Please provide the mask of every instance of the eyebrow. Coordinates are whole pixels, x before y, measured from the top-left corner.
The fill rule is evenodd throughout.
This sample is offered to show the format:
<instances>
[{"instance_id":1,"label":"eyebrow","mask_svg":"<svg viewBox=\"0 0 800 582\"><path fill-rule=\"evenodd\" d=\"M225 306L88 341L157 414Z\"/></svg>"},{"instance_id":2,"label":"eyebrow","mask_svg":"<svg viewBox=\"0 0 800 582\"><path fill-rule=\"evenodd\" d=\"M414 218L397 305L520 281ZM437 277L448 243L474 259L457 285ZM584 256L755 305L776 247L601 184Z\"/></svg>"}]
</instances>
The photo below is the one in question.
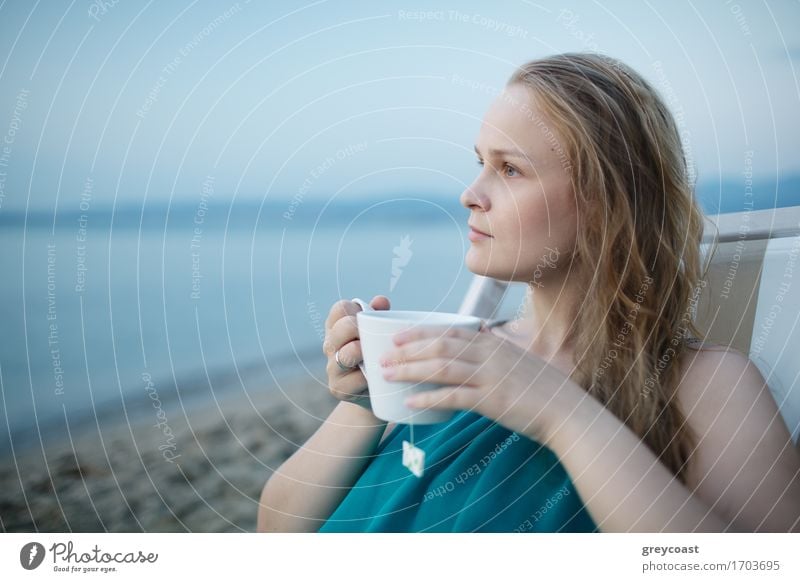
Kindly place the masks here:
<instances>
[{"instance_id":1,"label":"eyebrow","mask_svg":"<svg viewBox=\"0 0 800 582\"><path fill-rule=\"evenodd\" d=\"M503 149L489 148L489 155L500 156L513 157L522 159L528 161L532 162L532 159L522 151L515 149ZM474 148L476 154L480 156L481 155L476 144Z\"/></svg>"}]
</instances>

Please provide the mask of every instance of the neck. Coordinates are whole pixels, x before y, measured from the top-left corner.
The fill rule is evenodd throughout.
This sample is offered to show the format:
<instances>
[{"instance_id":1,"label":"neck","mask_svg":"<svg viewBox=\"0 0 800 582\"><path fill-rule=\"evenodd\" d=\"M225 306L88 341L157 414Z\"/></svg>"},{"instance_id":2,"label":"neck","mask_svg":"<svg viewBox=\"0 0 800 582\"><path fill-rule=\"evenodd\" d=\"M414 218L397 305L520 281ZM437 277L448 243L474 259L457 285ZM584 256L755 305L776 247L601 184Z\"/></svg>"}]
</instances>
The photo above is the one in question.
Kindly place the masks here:
<instances>
[{"instance_id":1,"label":"neck","mask_svg":"<svg viewBox=\"0 0 800 582\"><path fill-rule=\"evenodd\" d=\"M577 314L577 309L581 299L580 292L565 276L554 271L548 279L529 282L526 294L524 313L518 322L518 333L530 350L546 360L571 352L574 342L570 332Z\"/></svg>"}]
</instances>

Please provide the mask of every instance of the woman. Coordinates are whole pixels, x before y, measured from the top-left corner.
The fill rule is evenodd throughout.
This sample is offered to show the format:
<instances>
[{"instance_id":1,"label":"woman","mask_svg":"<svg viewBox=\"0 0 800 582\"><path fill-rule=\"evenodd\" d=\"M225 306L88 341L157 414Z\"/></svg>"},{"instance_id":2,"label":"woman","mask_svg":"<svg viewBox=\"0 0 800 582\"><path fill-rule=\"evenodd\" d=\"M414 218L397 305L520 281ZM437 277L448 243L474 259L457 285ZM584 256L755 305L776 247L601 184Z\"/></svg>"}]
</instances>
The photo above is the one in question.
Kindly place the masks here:
<instances>
[{"instance_id":1,"label":"woman","mask_svg":"<svg viewBox=\"0 0 800 582\"><path fill-rule=\"evenodd\" d=\"M674 119L652 87L624 64L594 54L564 54L533 61L518 68L486 114L475 147L482 170L460 199L470 211L471 245L465 261L472 272L502 280L526 282L530 293L516 320L476 332L431 327L395 338L396 348L384 355L386 376L397 381L428 381L447 385L408 402L417 407L460 411L447 423L414 427L417 444L426 451L426 474L419 479L400 466L401 443L409 438L408 425L388 426L370 413L364 377L355 365L361 358L353 303L337 302L328 318L326 344L331 391L343 401L312 438L271 477L263 490L258 528L262 531L778 531L800 531L800 458L761 374L746 356L734 350L691 342L700 334L691 319L702 280L699 251L702 223ZM389 309L386 297L375 297L373 308Z\"/></svg>"}]
</instances>

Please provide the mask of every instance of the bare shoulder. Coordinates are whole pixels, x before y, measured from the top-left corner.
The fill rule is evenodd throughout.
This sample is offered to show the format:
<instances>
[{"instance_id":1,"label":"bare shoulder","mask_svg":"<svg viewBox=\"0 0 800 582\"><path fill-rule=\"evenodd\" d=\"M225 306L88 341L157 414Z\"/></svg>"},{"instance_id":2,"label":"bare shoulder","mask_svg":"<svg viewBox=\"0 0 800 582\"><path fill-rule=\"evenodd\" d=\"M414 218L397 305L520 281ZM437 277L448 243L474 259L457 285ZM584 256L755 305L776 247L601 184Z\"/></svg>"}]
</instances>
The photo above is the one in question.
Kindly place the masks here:
<instances>
[{"instance_id":1,"label":"bare shoulder","mask_svg":"<svg viewBox=\"0 0 800 582\"><path fill-rule=\"evenodd\" d=\"M678 398L686 413L691 413L694 408L706 412L716 411L715 417L720 417L725 421L734 421L734 417L725 417L722 412L731 412L731 406L748 403L748 409L756 402L775 405L768 384L758 368L747 355L736 349L728 346L698 341L688 345L682 364L682 372L677 390Z\"/></svg>"},{"instance_id":2,"label":"bare shoulder","mask_svg":"<svg viewBox=\"0 0 800 582\"><path fill-rule=\"evenodd\" d=\"M695 434L697 447L689 462L688 485L716 513L730 521L732 528L747 531L795 531L800 525L800 482L797 478L800 467L800 456L762 374L748 356L735 349L706 342L686 350L677 395L688 424Z\"/></svg>"},{"instance_id":3,"label":"bare shoulder","mask_svg":"<svg viewBox=\"0 0 800 582\"><path fill-rule=\"evenodd\" d=\"M756 375L760 377L760 372L747 356L735 348L700 340L687 340L687 346L682 363L681 378L678 388L678 396L684 406L689 404L696 405L724 396L730 397L730 391L757 380ZM740 382L746 375L749 382ZM759 382L766 387L762 377Z\"/></svg>"}]
</instances>

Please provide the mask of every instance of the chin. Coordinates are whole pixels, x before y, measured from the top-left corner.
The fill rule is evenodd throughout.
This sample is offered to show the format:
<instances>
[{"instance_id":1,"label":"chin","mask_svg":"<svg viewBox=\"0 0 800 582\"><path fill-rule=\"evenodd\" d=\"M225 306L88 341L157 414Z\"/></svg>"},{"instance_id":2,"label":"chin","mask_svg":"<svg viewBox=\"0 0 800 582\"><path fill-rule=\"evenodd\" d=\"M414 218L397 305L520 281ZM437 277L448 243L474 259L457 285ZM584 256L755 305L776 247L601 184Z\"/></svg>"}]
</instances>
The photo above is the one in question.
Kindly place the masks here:
<instances>
[{"instance_id":1,"label":"chin","mask_svg":"<svg viewBox=\"0 0 800 582\"><path fill-rule=\"evenodd\" d=\"M530 257L520 257L516 260L505 253L483 247L471 247L465 257L465 267L474 274L492 278L499 281L528 283L531 278L531 273L536 272L537 267L541 269L542 261L535 264Z\"/></svg>"},{"instance_id":2,"label":"chin","mask_svg":"<svg viewBox=\"0 0 800 582\"><path fill-rule=\"evenodd\" d=\"M492 278L497 280L510 282L516 279L525 280L523 274L524 270L517 266L517 273L513 273L513 265L510 266L498 264L500 261L494 260L496 252L492 254L492 260L488 259L489 253L477 252L472 247L467 253L465 259L465 266L474 274Z\"/></svg>"}]
</instances>

